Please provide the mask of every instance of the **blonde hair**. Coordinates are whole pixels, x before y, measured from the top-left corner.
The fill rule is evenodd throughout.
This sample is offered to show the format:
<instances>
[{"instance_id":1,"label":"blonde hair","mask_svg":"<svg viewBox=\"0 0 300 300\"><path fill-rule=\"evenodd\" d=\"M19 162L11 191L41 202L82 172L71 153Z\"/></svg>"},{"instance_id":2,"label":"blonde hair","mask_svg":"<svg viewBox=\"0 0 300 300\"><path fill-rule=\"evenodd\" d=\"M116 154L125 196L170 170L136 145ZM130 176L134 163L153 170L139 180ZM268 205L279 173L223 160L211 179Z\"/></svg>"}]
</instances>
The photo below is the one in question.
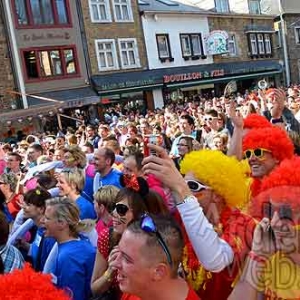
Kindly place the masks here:
<instances>
[{"instance_id":1,"label":"blonde hair","mask_svg":"<svg viewBox=\"0 0 300 300\"><path fill-rule=\"evenodd\" d=\"M69 227L70 232L73 236L77 236L81 232L89 232L93 229L95 225L95 221L90 219L86 219L83 221L80 220L79 214L79 210L76 204L72 201L66 197L56 197L46 201L46 207L55 207L55 216L58 221L63 222L63 221L67 223Z\"/></svg>"},{"instance_id":2,"label":"blonde hair","mask_svg":"<svg viewBox=\"0 0 300 300\"><path fill-rule=\"evenodd\" d=\"M76 190L80 193L83 189L85 184L85 174L83 170L79 168L74 168L70 169L65 169L60 173L64 175L65 179L69 185L75 184L74 185L76 186Z\"/></svg>"},{"instance_id":3,"label":"blonde hair","mask_svg":"<svg viewBox=\"0 0 300 300\"><path fill-rule=\"evenodd\" d=\"M112 211L113 207L116 202L116 197L120 189L112 185L107 185L98 189L98 190L94 195L94 199L97 203L99 205L103 204L104 206L109 212Z\"/></svg>"},{"instance_id":4,"label":"blonde hair","mask_svg":"<svg viewBox=\"0 0 300 300\"><path fill-rule=\"evenodd\" d=\"M80 148L80 147L76 145L77 146L71 146L71 145L64 148L64 153L65 153L69 152L77 163L77 167L82 169L85 168L86 164L87 164L86 155Z\"/></svg>"},{"instance_id":5,"label":"blonde hair","mask_svg":"<svg viewBox=\"0 0 300 300\"><path fill-rule=\"evenodd\" d=\"M192 171L196 178L204 184L208 186L224 199L227 206L241 208L249 201L250 193L250 180L247 175L250 171L249 165L239 161L235 158L224 155L221 151L207 150L202 150L200 151L194 151L186 154L180 165L181 173L186 174Z\"/></svg>"}]
</instances>

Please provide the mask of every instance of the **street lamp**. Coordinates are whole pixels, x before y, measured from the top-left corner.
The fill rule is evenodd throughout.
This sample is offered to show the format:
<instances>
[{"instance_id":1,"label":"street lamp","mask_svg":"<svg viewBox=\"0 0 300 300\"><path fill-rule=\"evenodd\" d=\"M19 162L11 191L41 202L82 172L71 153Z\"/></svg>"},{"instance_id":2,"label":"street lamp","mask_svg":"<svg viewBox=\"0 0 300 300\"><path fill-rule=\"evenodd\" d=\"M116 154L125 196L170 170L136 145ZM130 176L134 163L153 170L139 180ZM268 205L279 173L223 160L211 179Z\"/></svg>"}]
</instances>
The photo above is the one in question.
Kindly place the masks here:
<instances>
[{"instance_id":1,"label":"street lamp","mask_svg":"<svg viewBox=\"0 0 300 300\"><path fill-rule=\"evenodd\" d=\"M286 85L289 86L290 86L290 69L288 56L287 41L287 36L286 25L283 16L283 9L282 5L281 0L278 0L279 12L281 26L282 34L283 49L284 61L285 69L286 81Z\"/></svg>"}]
</instances>

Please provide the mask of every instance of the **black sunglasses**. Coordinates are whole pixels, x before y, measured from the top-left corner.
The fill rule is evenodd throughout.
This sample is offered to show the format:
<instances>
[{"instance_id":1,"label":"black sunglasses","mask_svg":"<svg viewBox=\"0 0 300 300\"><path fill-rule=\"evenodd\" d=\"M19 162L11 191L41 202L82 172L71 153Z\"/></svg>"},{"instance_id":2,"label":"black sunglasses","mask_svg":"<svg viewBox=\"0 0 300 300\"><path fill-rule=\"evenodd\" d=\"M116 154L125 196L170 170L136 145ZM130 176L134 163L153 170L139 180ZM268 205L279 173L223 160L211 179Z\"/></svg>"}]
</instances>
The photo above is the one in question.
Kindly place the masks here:
<instances>
[{"instance_id":1,"label":"black sunglasses","mask_svg":"<svg viewBox=\"0 0 300 300\"><path fill-rule=\"evenodd\" d=\"M157 239L165 254L166 254L167 260L170 266L173 264L171 255L169 250L166 244L158 230L153 220L149 215L146 214L141 217L141 219L140 226L142 230L148 233L151 233L156 235Z\"/></svg>"},{"instance_id":2,"label":"black sunglasses","mask_svg":"<svg viewBox=\"0 0 300 300\"><path fill-rule=\"evenodd\" d=\"M117 210L115 211L119 214L118 215L122 217L125 216L129 209L129 207L124 204L119 203L115 205L113 210L111 211Z\"/></svg>"}]
</instances>

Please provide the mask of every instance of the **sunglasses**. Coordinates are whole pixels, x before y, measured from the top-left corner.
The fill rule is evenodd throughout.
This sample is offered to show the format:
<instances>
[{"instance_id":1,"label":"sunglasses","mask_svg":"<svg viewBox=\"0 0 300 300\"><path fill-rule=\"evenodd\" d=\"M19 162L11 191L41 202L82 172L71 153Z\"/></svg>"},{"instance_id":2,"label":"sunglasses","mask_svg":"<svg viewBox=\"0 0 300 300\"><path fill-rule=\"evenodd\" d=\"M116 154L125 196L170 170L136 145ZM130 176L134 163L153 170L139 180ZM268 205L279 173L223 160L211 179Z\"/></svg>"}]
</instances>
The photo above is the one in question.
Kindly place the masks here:
<instances>
[{"instance_id":1,"label":"sunglasses","mask_svg":"<svg viewBox=\"0 0 300 300\"><path fill-rule=\"evenodd\" d=\"M270 153L271 151L267 149L262 148L259 148L255 149L249 149L245 151L244 150L244 155L246 159L250 159L252 156L253 154L256 158L261 159L262 159L265 153L266 152Z\"/></svg>"},{"instance_id":2,"label":"sunglasses","mask_svg":"<svg viewBox=\"0 0 300 300\"><path fill-rule=\"evenodd\" d=\"M113 210L112 211L116 210L117 214L122 217L125 216L129 209L129 207L124 204L118 203L120 204L117 204L115 205Z\"/></svg>"},{"instance_id":3,"label":"sunglasses","mask_svg":"<svg viewBox=\"0 0 300 300\"><path fill-rule=\"evenodd\" d=\"M205 190L209 189L208 188L208 187L200 182L199 182L195 180L186 180L186 182L190 190L190 191L195 192L199 192Z\"/></svg>"},{"instance_id":4,"label":"sunglasses","mask_svg":"<svg viewBox=\"0 0 300 300\"><path fill-rule=\"evenodd\" d=\"M145 214L141 217L140 226L140 227L144 232L156 235L157 239L165 254L166 254L167 260L170 266L172 266L172 258L169 250L166 244L158 230L153 220L149 215Z\"/></svg>"},{"instance_id":5,"label":"sunglasses","mask_svg":"<svg viewBox=\"0 0 300 300\"><path fill-rule=\"evenodd\" d=\"M178 142L177 146L188 147L188 145L183 144L179 143Z\"/></svg>"},{"instance_id":6,"label":"sunglasses","mask_svg":"<svg viewBox=\"0 0 300 300\"><path fill-rule=\"evenodd\" d=\"M217 117L206 117L205 116L204 121L211 121L215 119L217 119Z\"/></svg>"}]
</instances>

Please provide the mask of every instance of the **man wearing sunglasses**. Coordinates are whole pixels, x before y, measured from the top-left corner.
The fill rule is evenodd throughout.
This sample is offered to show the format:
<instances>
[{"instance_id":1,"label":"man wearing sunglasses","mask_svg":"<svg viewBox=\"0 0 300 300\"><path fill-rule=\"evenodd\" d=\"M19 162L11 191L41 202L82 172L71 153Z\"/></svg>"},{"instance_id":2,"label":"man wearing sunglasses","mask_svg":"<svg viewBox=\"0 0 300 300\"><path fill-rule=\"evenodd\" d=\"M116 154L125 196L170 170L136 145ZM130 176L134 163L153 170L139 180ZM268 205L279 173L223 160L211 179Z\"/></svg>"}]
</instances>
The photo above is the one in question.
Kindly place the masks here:
<instances>
[{"instance_id":1,"label":"man wearing sunglasses","mask_svg":"<svg viewBox=\"0 0 300 300\"><path fill-rule=\"evenodd\" d=\"M279 164L279 163L285 159L290 159L294 154L294 147L292 142L285 131L278 127L272 126L273 127L253 129L246 134L243 140L243 150L244 158L247 159L251 169L251 177L254 179L251 187L252 195L255 196L260 192L261 181L264 177L269 175Z\"/></svg>"},{"instance_id":2,"label":"man wearing sunglasses","mask_svg":"<svg viewBox=\"0 0 300 300\"><path fill-rule=\"evenodd\" d=\"M184 242L180 229L176 223L171 219L166 217L153 217L149 215L144 215L141 219L130 224L123 234L119 246L119 253L114 265L118 270L118 280L120 289L125 293L121 300L153 299L158 300L172 299L173 300L197 300L199 298L183 279L179 277L177 272L181 260Z\"/></svg>"},{"instance_id":3,"label":"man wearing sunglasses","mask_svg":"<svg viewBox=\"0 0 300 300\"><path fill-rule=\"evenodd\" d=\"M300 209L300 177L294 174L300 167L300 161L299 156L295 158L282 162L278 168L262 181L262 188L263 192L258 195L256 201L256 206L252 208L252 214L262 221L255 228L251 251L246 262L242 275L231 295L228 299L233 300L280 299L300 299L300 291L299 287L300 277Z\"/></svg>"},{"instance_id":4,"label":"man wearing sunglasses","mask_svg":"<svg viewBox=\"0 0 300 300\"><path fill-rule=\"evenodd\" d=\"M232 284L239 272L250 249L255 223L252 218L241 213L237 208L246 204L249 191L249 182L244 167L235 158L231 158L218 151L206 150L192 152L186 155L181 164L181 172L186 174L184 179L168 159L163 149L155 147L158 157L151 156L144 159L144 172L153 174L174 192L177 196L176 205L187 234L185 249L185 254L183 258L183 268L187 275L188 282L192 285L202 299L211 300L226 300L232 289Z\"/></svg>"}]
</instances>

